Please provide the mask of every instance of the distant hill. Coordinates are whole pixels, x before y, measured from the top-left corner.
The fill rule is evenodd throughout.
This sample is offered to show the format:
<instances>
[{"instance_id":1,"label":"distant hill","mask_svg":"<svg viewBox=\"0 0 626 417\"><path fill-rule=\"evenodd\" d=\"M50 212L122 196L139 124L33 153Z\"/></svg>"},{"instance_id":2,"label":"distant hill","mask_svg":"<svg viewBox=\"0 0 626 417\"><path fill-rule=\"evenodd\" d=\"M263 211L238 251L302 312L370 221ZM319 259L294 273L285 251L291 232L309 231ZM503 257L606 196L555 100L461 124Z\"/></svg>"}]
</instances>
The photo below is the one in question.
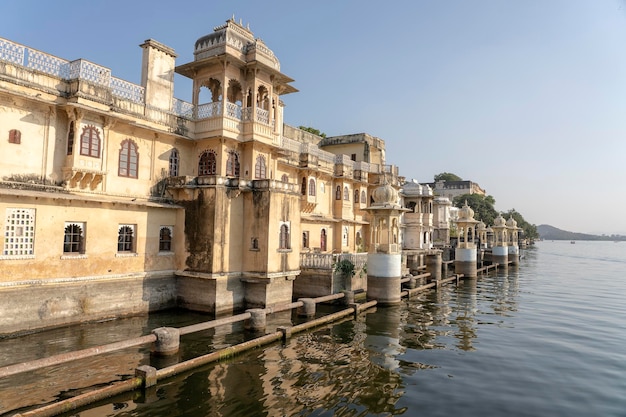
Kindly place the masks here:
<instances>
[{"instance_id":1,"label":"distant hill","mask_svg":"<svg viewBox=\"0 0 626 417\"><path fill-rule=\"evenodd\" d=\"M547 240L626 240L626 236L620 235L613 235L609 236L605 235L597 235L565 231L549 225L542 224L542 225L537 226L537 231L542 239Z\"/></svg>"}]
</instances>

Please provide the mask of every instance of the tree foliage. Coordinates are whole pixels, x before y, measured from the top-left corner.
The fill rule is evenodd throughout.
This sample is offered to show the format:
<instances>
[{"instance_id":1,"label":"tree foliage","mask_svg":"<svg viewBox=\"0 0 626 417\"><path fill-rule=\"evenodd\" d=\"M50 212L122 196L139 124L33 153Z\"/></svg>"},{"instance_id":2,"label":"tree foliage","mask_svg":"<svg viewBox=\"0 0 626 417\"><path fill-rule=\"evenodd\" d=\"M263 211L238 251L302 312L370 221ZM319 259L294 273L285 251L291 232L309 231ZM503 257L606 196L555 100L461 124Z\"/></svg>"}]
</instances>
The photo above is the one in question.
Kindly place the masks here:
<instances>
[{"instance_id":1,"label":"tree foliage","mask_svg":"<svg viewBox=\"0 0 626 417\"><path fill-rule=\"evenodd\" d=\"M453 206L460 208L467 202L468 206L474 210L474 218L483 222L488 226L493 225L494 219L498 216L498 212L494 209L495 199L491 196L487 195L487 196L479 194L464 194L453 198Z\"/></svg>"},{"instance_id":2,"label":"tree foliage","mask_svg":"<svg viewBox=\"0 0 626 417\"><path fill-rule=\"evenodd\" d=\"M526 221L521 214L514 209L510 209L504 216L506 218L512 217L517 223L518 227L522 228L523 232L523 238L534 239L539 238L539 233L538 233L536 225L531 224Z\"/></svg>"},{"instance_id":3,"label":"tree foliage","mask_svg":"<svg viewBox=\"0 0 626 417\"><path fill-rule=\"evenodd\" d=\"M346 277L352 277L355 273L355 266L350 260L346 259L342 259L335 264L335 271L341 274Z\"/></svg>"},{"instance_id":4,"label":"tree foliage","mask_svg":"<svg viewBox=\"0 0 626 417\"><path fill-rule=\"evenodd\" d=\"M500 214L494 209L495 199L490 195L485 196L478 194L465 194L454 198L453 203L455 207L461 208L466 203L475 211L474 219L483 221L488 226L492 226L495 218ZM504 218L508 220L511 216L517 222L517 226L521 228L523 232L523 237L529 239L535 239L540 237L536 226L527 222L521 214L514 209L511 209L506 212L501 213Z\"/></svg>"},{"instance_id":5,"label":"tree foliage","mask_svg":"<svg viewBox=\"0 0 626 417\"><path fill-rule=\"evenodd\" d=\"M455 174L446 172L442 172L442 173L437 174L433 177L435 182L443 180L444 181L462 181L462 178Z\"/></svg>"},{"instance_id":6,"label":"tree foliage","mask_svg":"<svg viewBox=\"0 0 626 417\"><path fill-rule=\"evenodd\" d=\"M322 132L321 132L317 129L310 127L302 126L298 126L299 129L314 134L323 138L326 138L326 134Z\"/></svg>"}]
</instances>

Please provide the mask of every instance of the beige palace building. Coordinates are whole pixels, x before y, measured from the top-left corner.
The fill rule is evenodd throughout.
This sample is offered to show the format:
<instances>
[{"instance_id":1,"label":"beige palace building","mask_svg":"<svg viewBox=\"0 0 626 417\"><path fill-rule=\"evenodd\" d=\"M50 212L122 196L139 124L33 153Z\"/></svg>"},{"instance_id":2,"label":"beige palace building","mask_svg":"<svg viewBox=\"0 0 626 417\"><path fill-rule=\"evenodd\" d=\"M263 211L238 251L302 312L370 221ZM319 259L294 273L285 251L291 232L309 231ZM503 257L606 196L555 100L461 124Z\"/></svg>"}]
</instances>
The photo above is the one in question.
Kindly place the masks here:
<instances>
[{"instance_id":1,"label":"beige palace building","mask_svg":"<svg viewBox=\"0 0 626 417\"><path fill-rule=\"evenodd\" d=\"M82 59L69 61L0 38L0 227L4 233L0 255L0 335L58 325L135 314L178 306L217 314L290 302L295 295L330 293L362 286L362 272L347 282L338 282L331 269L338 256L349 257L359 270L363 265L370 238L367 208L372 190L384 181L399 189L402 181L395 166L385 165L385 141L365 134L323 138L284 124L282 95L297 92L272 51L247 28L231 19L194 43L194 61L177 66L175 50L151 39L140 45L143 54L141 86L116 78L108 68ZM193 80L191 102L173 98L175 72Z\"/></svg>"}]
</instances>

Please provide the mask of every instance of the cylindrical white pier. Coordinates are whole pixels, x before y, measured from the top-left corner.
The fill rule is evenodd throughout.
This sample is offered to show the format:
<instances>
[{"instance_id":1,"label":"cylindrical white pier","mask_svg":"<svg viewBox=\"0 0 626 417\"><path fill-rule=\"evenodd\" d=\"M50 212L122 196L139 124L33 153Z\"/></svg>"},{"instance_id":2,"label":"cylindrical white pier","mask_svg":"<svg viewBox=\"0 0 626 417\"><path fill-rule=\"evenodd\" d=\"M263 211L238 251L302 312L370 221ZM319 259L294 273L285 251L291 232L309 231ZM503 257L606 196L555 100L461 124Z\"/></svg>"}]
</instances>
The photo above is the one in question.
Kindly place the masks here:
<instances>
[{"instance_id":1,"label":"cylindrical white pier","mask_svg":"<svg viewBox=\"0 0 626 417\"><path fill-rule=\"evenodd\" d=\"M367 298L375 300L382 305L388 305L399 304L401 300L401 254L369 253L367 260Z\"/></svg>"},{"instance_id":2,"label":"cylindrical white pier","mask_svg":"<svg viewBox=\"0 0 626 417\"><path fill-rule=\"evenodd\" d=\"M508 259L512 264L513 265L518 265L519 263L519 247L517 246L509 246L508 249Z\"/></svg>"},{"instance_id":3,"label":"cylindrical white pier","mask_svg":"<svg viewBox=\"0 0 626 417\"><path fill-rule=\"evenodd\" d=\"M502 268L508 268L508 246L494 246L492 249L492 263L497 264Z\"/></svg>"},{"instance_id":4,"label":"cylindrical white pier","mask_svg":"<svg viewBox=\"0 0 626 417\"><path fill-rule=\"evenodd\" d=\"M471 278L477 278L477 248L456 248L455 253L455 273L462 274L466 277Z\"/></svg>"}]
</instances>

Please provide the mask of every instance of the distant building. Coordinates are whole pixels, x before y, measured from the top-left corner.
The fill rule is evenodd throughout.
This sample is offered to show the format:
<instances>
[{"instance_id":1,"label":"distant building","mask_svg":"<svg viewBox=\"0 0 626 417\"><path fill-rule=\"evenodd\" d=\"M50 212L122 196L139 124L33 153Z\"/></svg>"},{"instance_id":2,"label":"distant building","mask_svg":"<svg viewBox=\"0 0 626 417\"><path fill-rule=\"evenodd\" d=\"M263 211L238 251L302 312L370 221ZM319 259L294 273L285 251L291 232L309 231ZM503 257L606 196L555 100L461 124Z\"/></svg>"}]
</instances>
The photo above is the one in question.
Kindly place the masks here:
<instances>
[{"instance_id":1,"label":"distant building","mask_svg":"<svg viewBox=\"0 0 626 417\"><path fill-rule=\"evenodd\" d=\"M478 184L471 181L461 180L463 181L446 181L443 180L435 182L427 183L424 184L431 187L436 196L447 197L452 202L455 197L466 194L473 194L486 195L486 191L479 186Z\"/></svg>"},{"instance_id":2,"label":"distant building","mask_svg":"<svg viewBox=\"0 0 626 417\"><path fill-rule=\"evenodd\" d=\"M427 185L420 185L417 181L413 180L404 183L400 192L403 202L403 206L410 210L403 214L402 218L403 236L402 243L405 250L425 249L429 249L433 247L433 233L434 229L433 216L433 193L431 188Z\"/></svg>"}]
</instances>

